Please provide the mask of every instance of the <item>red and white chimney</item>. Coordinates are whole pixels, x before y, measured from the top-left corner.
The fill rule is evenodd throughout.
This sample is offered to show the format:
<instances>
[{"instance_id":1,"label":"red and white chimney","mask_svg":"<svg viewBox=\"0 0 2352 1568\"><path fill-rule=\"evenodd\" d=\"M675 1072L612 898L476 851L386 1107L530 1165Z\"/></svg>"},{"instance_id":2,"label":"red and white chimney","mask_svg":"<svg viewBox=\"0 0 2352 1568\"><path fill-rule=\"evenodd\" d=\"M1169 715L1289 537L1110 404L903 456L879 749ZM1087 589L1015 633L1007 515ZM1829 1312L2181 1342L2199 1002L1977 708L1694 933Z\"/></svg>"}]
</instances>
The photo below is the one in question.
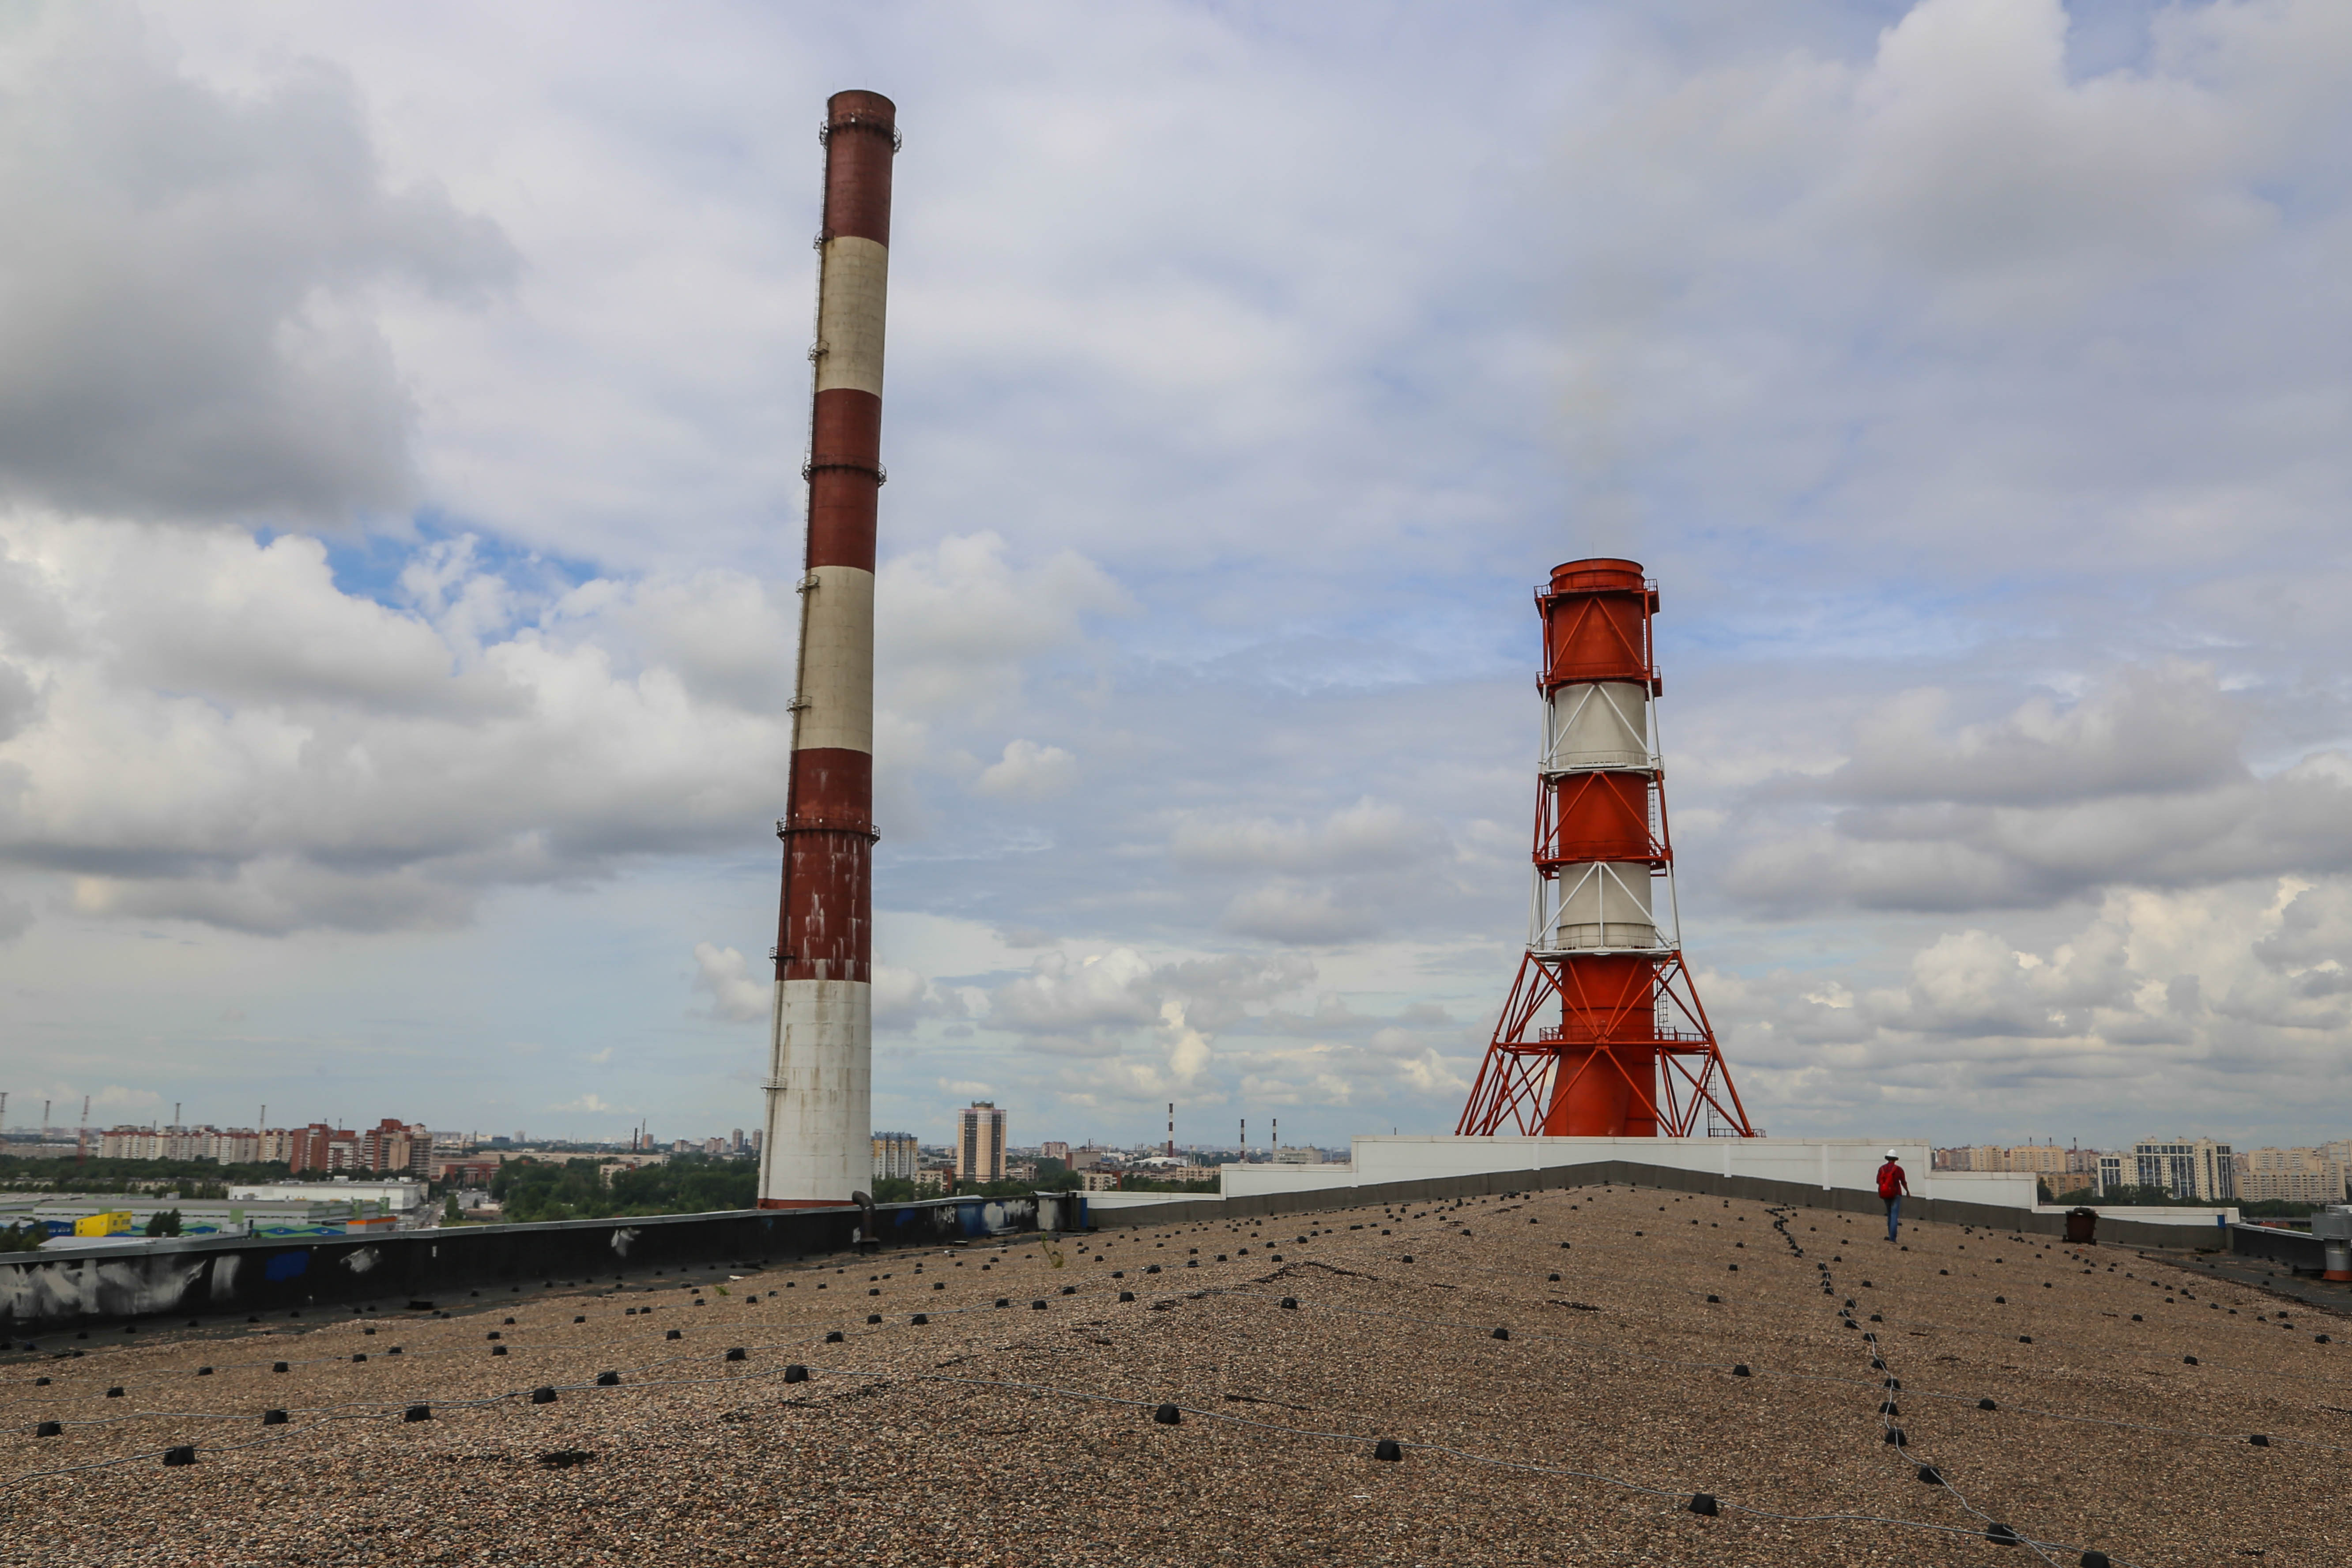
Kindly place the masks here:
<instances>
[{"instance_id":1,"label":"red and white chimney","mask_svg":"<svg viewBox=\"0 0 2352 1568\"><path fill-rule=\"evenodd\" d=\"M1591 557L1559 565L1535 596L1543 631L1538 688L1542 711L1528 947L1456 1131L1462 1135L1618 1136L1760 1135L1748 1121L1685 963L1672 878L1674 865L1654 706L1662 688L1651 634L1660 594L1635 561Z\"/></svg>"},{"instance_id":2,"label":"red and white chimney","mask_svg":"<svg viewBox=\"0 0 2352 1568\"><path fill-rule=\"evenodd\" d=\"M784 848L759 1201L761 1208L840 1205L870 1182L871 995L874 601L886 303L893 160L898 142L893 102L875 92L845 91L832 96L821 137L826 151L812 423L806 468L808 511L792 759L785 816L776 826Z\"/></svg>"}]
</instances>

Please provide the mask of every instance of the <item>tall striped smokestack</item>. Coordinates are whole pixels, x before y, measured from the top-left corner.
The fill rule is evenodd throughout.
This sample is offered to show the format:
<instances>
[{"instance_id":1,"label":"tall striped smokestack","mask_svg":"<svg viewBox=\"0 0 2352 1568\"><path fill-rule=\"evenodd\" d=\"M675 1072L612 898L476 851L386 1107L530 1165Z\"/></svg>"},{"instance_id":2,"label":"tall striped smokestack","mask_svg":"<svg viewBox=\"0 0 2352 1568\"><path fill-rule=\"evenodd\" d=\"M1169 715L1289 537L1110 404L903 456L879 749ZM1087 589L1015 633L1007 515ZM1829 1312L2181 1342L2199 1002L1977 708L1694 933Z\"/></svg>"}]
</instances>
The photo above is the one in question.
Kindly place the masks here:
<instances>
[{"instance_id":1,"label":"tall striped smokestack","mask_svg":"<svg viewBox=\"0 0 2352 1568\"><path fill-rule=\"evenodd\" d=\"M872 821L873 622L885 313L892 163L898 142L893 102L875 92L846 91L831 97L823 137L826 156L808 482L808 516L793 751L785 817L777 824L783 856L760 1205L767 1208L842 1205L870 1181Z\"/></svg>"}]
</instances>

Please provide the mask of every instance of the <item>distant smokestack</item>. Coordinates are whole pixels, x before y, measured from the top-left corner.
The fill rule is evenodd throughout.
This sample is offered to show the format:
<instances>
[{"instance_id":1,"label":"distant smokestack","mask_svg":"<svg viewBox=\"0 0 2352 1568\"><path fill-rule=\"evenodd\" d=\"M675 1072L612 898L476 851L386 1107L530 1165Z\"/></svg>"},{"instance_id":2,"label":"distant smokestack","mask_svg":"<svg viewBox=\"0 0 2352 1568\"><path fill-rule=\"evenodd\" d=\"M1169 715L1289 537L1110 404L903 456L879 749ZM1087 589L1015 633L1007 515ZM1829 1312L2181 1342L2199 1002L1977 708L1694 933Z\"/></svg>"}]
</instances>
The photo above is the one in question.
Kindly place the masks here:
<instances>
[{"instance_id":1,"label":"distant smokestack","mask_svg":"<svg viewBox=\"0 0 2352 1568\"><path fill-rule=\"evenodd\" d=\"M1521 967L1456 1130L1458 1134L1624 1137L1760 1136L1748 1121L1685 963L1672 879L1674 862L1652 705L1662 689L1651 630L1660 595L1638 562L1591 557L1559 564L1535 595L1542 635L1539 684L1544 734L1532 854L1531 932Z\"/></svg>"},{"instance_id":2,"label":"distant smokestack","mask_svg":"<svg viewBox=\"0 0 2352 1568\"><path fill-rule=\"evenodd\" d=\"M872 811L873 626L884 336L893 158L898 145L894 103L876 92L845 91L831 98L822 140L826 151L808 483L807 527L792 756L785 816L776 827L784 847L759 1204L764 1208L845 1205L870 1178Z\"/></svg>"}]
</instances>

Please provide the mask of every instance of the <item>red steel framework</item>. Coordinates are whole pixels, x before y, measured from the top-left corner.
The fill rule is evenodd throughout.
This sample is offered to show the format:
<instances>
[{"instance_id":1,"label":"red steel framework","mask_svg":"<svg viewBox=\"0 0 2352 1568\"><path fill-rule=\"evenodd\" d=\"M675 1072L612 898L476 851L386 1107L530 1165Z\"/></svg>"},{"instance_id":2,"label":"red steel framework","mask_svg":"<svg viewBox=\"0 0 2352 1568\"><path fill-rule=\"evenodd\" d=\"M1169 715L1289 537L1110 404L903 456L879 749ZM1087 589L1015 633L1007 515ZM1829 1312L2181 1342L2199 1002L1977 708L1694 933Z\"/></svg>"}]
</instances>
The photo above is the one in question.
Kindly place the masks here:
<instances>
[{"instance_id":1,"label":"red steel framework","mask_svg":"<svg viewBox=\"0 0 2352 1568\"><path fill-rule=\"evenodd\" d=\"M1528 947L1456 1131L1463 1135L1692 1136L1704 1117L1707 1134L1755 1137L1684 960L1673 886L1673 858L1652 704L1663 687L1654 664L1650 624L1659 606L1657 589L1635 561L1597 557L1561 564L1535 596L1542 623L1544 741L1533 843L1534 880Z\"/></svg>"}]
</instances>

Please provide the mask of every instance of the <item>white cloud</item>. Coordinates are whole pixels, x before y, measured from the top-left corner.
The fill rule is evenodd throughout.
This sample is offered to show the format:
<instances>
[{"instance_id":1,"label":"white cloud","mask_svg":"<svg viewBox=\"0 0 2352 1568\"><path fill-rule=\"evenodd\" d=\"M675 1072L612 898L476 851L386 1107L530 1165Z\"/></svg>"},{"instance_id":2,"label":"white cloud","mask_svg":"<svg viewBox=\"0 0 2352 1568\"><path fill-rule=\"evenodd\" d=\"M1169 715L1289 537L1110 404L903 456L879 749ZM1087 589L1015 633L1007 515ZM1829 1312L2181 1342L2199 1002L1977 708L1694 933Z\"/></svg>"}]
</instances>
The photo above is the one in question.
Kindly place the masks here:
<instances>
[{"instance_id":1,"label":"white cloud","mask_svg":"<svg viewBox=\"0 0 2352 1568\"><path fill-rule=\"evenodd\" d=\"M1120 948L1103 954L1074 958L1058 948L1039 955L1028 974L993 990L989 1015L992 1025L1045 1035L1063 1036L1150 1023L1158 1016L1158 1003L1148 987L1152 967L1133 949Z\"/></svg>"},{"instance_id":2,"label":"white cloud","mask_svg":"<svg viewBox=\"0 0 2352 1568\"><path fill-rule=\"evenodd\" d=\"M1852 756L1819 785L1832 798L1887 802L1935 801L2000 805L2044 805L2112 795L2171 793L2243 781L2250 775L2239 755L2250 718L2245 701L2224 696L2210 668L2128 668L2071 705L2037 696L1991 722L1952 726L1950 693L1930 687L1906 692L1867 715L1856 725Z\"/></svg>"},{"instance_id":3,"label":"white cloud","mask_svg":"<svg viewBox=\"0 0 2352 1568\"><path fill-rule=\"evenodd\" d=\"M2329 401L2339 374L2315 350L2313 311L2337 322L2352 301L2293 282L2342 259L2337 186L2310 178L2315 153L2343 133L2344 115L2315 84L2352 77L2352 40L2326 4L2178 5L2151 17L2141 50L2093 67L2068 53L2069 16L2055 0L1923 0L1859 52L1786 33L1695 62L1664 44L1603 79L1563 150L1563 225L1572 317L1574 445L1596 533L1638 542L1643 515L1704 516L1714 537L1733 526L1771 557L1814 552L1808 599L1816 636L1838 636L1842 589L1871 603L1898 582L1931 601L1958 592L2005 629L2042 580L2062 597L2114 568L2273 574L2282 562L2261 546L2316 538L2347 469L2321 436L2336 420L2292 414ZM1712 555L1706 541L1663 521L1651 543ZM1793 601L1773 617L1790 626L1809 617Z\"/></svg>"},{"instance_id":4,"label":"white cloud","mask_svg":"<svg viewBox=\"0 0 2352 1568\"><path fill-rule=\"evenodd\" d=\"M1268 1004L1313 984L1317 977L1316 963L1297 953L1247 952L1198 959L1181 960L1156 966L1150 979L1160 996L1181 998L1192 1021L1204 1029L1225 1028L1247 1015L1253 1004Z\"/></svg>"},{"instance_id":5,"label":"white cloud","mask_svg":"<svg viewBox=\"0 0 2352 1568\"><path fill-rule=\"evenodd\" d=\"M1005 539L985 531L897 555L880 563L876 585L877 686L892 710L915 721L989 716L1017 697L1024 660L1076 642L1089 616L1122 614L1131 608L1125 594L1098 566L1073 551L1056 552L1034 565L1017 565L1009 558Z\"/></svg>"},{"instance_id":6,"label":"white cloud","mask_svg":"<svg viewBox=\"0 0 2352 1568\"><path fill-rule=\"evenodd\" d=\"M2261 146L2242 110L2190 76L2162 70L2074 79L2065 60L2069 17L2058 0L1927 0L1883 34L1871 67L1851 79L1844 166L1822 194L1830 210L1886 260L1940 280L1973 321L2031 306L2071 305L2133 273L2179 270L2272 231L2270 207L2242 183Z\"/></svg>"},{"instance_id":7,"label":"white cloud","mask_svg":"<svg viewBox=\"0 0 2352 1568\"><path fill-rule=\"evenodd\" d=\"M250 96L221 94L192 81L135 10L59 5L17 14L0 65L0 200L15 216L0 243L0 288L13 302L0 321L0 492L58 507L162 518L270 517L327 522L413 500L416 489L407 445L415 407L369 307L390 281L462 300L507 285L517 268L514 252L494 223L462 212L430 185L394 188L385 182L352 83L333 68L310 62Z\"/></svg>"},{"instance_id":8,"label":"white cloud","mask_svg":"<svg viewBox=\"0 0 2352 1568\"><path fill-rule=\"evenodd\" d=\"M1400 870L1448 854L1445 830L1436 822L1415 817L1396 805L1365 797L1315 822L1284 822L1261 818L1237 820L1187 816L1170 835L1170 854L1180 865L1202 868L1234 868L1300 873Z\"/></svg>"},{"instance_id":9,"label":"white cloud","mask_svg":"<svg viewBox=\"0 0 2352 1568\"><path fill-rule=\"evenodd\" d=\"M657 615L629 586L615 586L597 616L554 607L470 655L425 625L338 590L316 542L19 516L0 519L0 553L26 620L0 633L9 664L39 699L0 751L15 784L0 805L0 858L75 876L74 907L89 914L184 919L261 932L323 925L364 931L464 923L483 888L604 875L629 858L759 842L782 776L790 729L782 709L748 712L725 694L700 699L678 672L643 661L642 627ZM705 624L767 615L757 596L716 597L699 611Z\"/></svg>"},{"instance_id":10,"label":"white cloud","mask_svg":"<svg viewBox=\"0 0 2352 1568\"><path fill-rule=\"evenodd\" d=\"M1001 760L984 769L974 782L974 789L981 794L1034 799L1045 798L1066 792L1076 777L1076 760L1070 752L1055 746L1043 746L1023 738L1007 742Z\"/></svg>"},{"instance_id":11,"label":"white cloud","mask_svg":"<svg viewBox=\"0 0 2352 1568\"><path fill-rule=\"evenodd\" d=\"M1909 691L1863 718L1845 763L1817 779L1779 782L1754 792L1759 824L1778 823L1778 834L1753 829L1725 880L1731 892L1769 909L1799 910L1848 903L1879 909L1957 910L2047 906L2118 884L2193 888L2260 875L2352 868L2352 752L2324 751L2262 777L2242 762L2239 749L2255 705L2221 693L2210 671L2128 669L2066 707L2038 697L1993 722L1948 727L1945 693ZM1826 821L1769 809L1791 795L1845 805Z\"/></svg>"},{"instance_id":12,"label":"white cloud","mask_svg":"<svg viewBox=\"0 0 2352 1568\"><path fill-rule=\"evenodd\" d=\"M1169 835L1169 858L1181 870L1212 878L1239 872L1265 878L1229 895L1216 923L1233 934L1290 944L1327 946L1372 936L1417 906L1425 913L1431 893L1454 890L1443 870L1455 858L1447 831L1439 822L1368 795L1314 820L1185 815Z\"/></svg>"},{"instance_id":13,"label":"white cloud","mask_svg":"<svg viewBox=\"0 0 2352 1568\"><path fill-rule=\"evenodd\" d=\"M740 951L701 941L694 949L697 963L696 989L709 995L709 1016L725 1021L740 1023L768 1019L772 1008L773 984L748 975L748 962Z\"/></svg>"},{"instance_id":14,"label":"white cloud","mask_svg":"<svg viewBox=\"0 0 2352 1568\"><path fill-rule=\"evenodd\" d=\"M1289 881L1269 882L1238 895L1227 905L1219 923L1236 934L1291 944L1318 945L1346 942L1373 934L1381 925L1381 911L1328 887L1307 886Z\"/></svg>"},{"instance_id":15,"label":"white cloud","mask_svg":"<svg viewBox=\"0 0 2352 1568\"><path fill-rule=\"evenodd\" d=\"M1946 932L1922 945L1890 983L1861 990L1824 990L1818 977L1787 970L1759 976L1700 975L1742 1087L1828 1121L1859 1121L1904 1106L1999 1128L2066 1106L2098 1119L2089 1134L2122 1140L2188 1114L2224 1134L2276 1119L2283 1099L2338 1096L2348 1077L2337 1044L2352 1022L2352 928L2341 920L2352 884L2340 876L2325 881L2250 880L2186 893L2136 889L2107 894L2093 915L2044 943L2020 945L1981 926Z\"/></svg>"},{"instance_id":16,"label":"white cloud","mask_svg":"<svg viewBox=\"0 0 2352 1568\"><path fill-rule=\"evenodd\" d=\"M924 1019L943 1016L959 1016L967 1010L960 994L952 990L943 992L924 975L913 970L877 962L871 968L872 1015L876 1028L907 1030Z\"/></svg>"},{"instance_id":17,"label":"white cloud","mask_svg":"<svg viewBox=\"0 0 2352 1568\"><path fill-rule=\"evenodd\" d=\"M1465 1061L1475 1071L1475 1058L1447 1058L1433 1049L1426 1049L1396 1064L1396 1075L1415 1095L1444 1099L1466 1098L1474 1080L1462 1070Z\"/></svg>"},{"instance_id":18,"label":"white cloud","mask_svg":"<svg viewBox=\"0 0 2352 1568\"><path fill-rule=\"evenodd\" d=\"M590 1091L571 1101L550 1105L545 1109L551 1113L617 1113L620 1108L605 1102L599 1095Z\"/></svg>"}]
</instances>

